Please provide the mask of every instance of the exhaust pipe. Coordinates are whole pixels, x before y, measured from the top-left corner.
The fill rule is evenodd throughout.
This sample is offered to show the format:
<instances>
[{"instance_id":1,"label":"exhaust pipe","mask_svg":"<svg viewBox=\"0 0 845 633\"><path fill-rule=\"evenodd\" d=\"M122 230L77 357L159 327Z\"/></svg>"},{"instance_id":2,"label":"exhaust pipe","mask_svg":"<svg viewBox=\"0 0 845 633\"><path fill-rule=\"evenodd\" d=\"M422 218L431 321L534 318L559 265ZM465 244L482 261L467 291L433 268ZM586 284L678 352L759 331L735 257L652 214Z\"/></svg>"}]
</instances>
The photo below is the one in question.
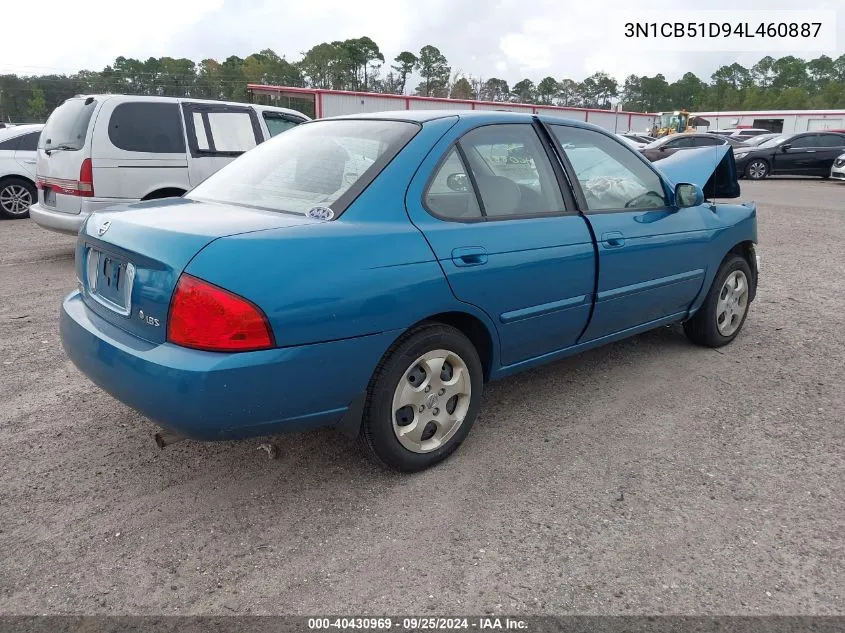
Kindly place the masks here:
<instances>
[{"instance_id":1,"label":"exhaust pipe","mask_svg":"<svg viewBox=\"0 0 845 633\"><path fill-rule=\"evenodd\" d=\"M177 434L166 431L159 431L155 433L154 438L157 445L160 449L164 449L167 446L186 439L185 437Z\"/></svg>"}]
</instances>

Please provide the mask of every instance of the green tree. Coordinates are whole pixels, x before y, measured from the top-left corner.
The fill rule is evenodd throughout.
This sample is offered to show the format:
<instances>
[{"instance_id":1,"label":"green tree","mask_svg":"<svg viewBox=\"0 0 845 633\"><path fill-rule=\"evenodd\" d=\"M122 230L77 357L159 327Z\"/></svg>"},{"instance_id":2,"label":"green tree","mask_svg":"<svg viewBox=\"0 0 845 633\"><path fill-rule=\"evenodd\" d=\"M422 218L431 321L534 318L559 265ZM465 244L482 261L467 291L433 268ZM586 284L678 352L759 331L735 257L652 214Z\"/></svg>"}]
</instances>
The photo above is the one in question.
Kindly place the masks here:
<instances>
[{"instance_id":1,"label":"green tree","mask_svg":"<svg viewBox=\"0 0 845 633\"><path fill-rule=\"evenodd\" d=\"M533 82L529 79L522 79L513 86L511 90L511 96L514 101L524 103L533 103L536 97L536 88Z\"/></svg>"},{"instance_id":2,"label":"green tree","mask_svg":"<svg viewBox=\"0 0 845 633\"><path fill-rule=\"evenodd\" d=\"M440 96L448 85L451 70L446 58L439 49L431 45L427 45L421 48L416 67L423 81L416 91L424 96Z\"/></svg>"},{"instance_id":3,"label":"green tree","mask_svg":"<svg viewBox=\"0 0 845 633\"><path fill-rule=\"evenodd\" d=\"M481 92L481 99L489 101L504 101L508 98L510 91L508 84L504 79L496 78L491 78L486 81L483 84Z\"/></svg>"},{"instance_id":4,"label":"green tree","mask_svg":"<svg viewBox=\"0 0 845 633\"><path fill-rule=\"evenodd\" d=\"M553 77L547 76L538 83L536 93L538 101L544 104L552 104L557 96L559 89L558 82Z\"/></svg>"},{"instance_id":5,"label":"green tree","mask_svg":"<svg viewBox=\"0 0 845 633\"><path fill-rule=\"evenodd\" d=\"M470 82L467 78L462 76L456 80L452 86L449 97L455 99L465 99L463 100L475 99L477 95L476 95Z\"/></svg>"},{"instance_id":6,"label":"green tree","mask_svg":"<svg viewBox=\"0 0 845 633\"><path fill-rule=\"evenodd\" d=\"M43 91L38 87L32 87L31 96L27 103L27 111L32 121L41 122L46 119L47 109Z\"/></svg>"},{"instance_id":7,"label":"green tree","mask_svg":"<svg viewBox=\"0 0 845 633\"><path fill-rule=\"evenodd\" d=\"M398 77L397 88L398 94L404 94L408 76L411 74L418 63L418 58L411 51L403 51L393 60L397 63L391 67L396 73Z\"/></svg>"}]
</instances>

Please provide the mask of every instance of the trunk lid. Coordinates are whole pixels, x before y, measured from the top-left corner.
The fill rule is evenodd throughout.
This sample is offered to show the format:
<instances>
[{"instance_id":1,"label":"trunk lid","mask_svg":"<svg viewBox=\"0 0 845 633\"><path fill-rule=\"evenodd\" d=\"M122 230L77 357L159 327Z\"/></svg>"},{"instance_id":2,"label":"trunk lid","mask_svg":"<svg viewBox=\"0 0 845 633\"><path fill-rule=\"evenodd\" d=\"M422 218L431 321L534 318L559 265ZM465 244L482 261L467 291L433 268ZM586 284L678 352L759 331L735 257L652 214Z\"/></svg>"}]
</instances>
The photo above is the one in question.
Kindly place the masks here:
<instances>
[{"instance_id":1,"label":"trunk lid","mask_svg":"<svg viewBox=\"0 0 845 633\"><path fill-rule=\"evenodd\" d=\"M319 221L307 217L186 199L171 199L117 207L114 213L105 212L92 214L80 232L76 249L76 270L83 292L84 301L90 309L109 322L149 342L160 343L165 341L170 300L179 276L194 256L211 242L221 237L264 230L308 225Z\"/></svg>"}]
</instances>

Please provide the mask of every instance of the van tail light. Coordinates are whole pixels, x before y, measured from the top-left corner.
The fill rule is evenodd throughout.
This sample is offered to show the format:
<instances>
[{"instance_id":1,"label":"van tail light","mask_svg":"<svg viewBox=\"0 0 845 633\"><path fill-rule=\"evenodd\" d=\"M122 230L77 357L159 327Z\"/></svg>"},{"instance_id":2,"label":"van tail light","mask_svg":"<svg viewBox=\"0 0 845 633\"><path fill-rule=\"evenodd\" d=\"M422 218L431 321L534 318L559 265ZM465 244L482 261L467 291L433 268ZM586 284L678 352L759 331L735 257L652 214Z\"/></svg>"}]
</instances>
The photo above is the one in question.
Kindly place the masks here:
<instances>
[{"instance_id":1,"label":"van tail light","mask_svg":"<svg viewBox=\"0 0 845 633\"><path fill-rule=\"evenodd\" d=\"M94 197L94 190L92 162L90 158L85 158L81 164L77 191L79 196L88 197Z\"/></svg>"},{"instance_id":2,"label":"van tail light","mask_svg":"<svg viewBox=\"0 0 845 633\"><path fill-rule=\"evenodd\" d=\"M185 347L209 351L226 352L253 351L272 348L275 344L271 329L265 314L256 305L244 298L188 274L182 274L177 284L171 303L167 327L167 341Z\"/></svg>"},{"instance_id":3,"label":"van tail light","mask_svg":"<svg viewBox=\"0 0 845 633\"><path fill-rule=\"evenodd\" d=\"M53 178L37 177L36 184L37 189L43 189L48 188L53 190L59 194L81 197L94 197L93 172L92 163L90 158L85 158L80 167L79 180Z\"/></svg>"}]
</instances>

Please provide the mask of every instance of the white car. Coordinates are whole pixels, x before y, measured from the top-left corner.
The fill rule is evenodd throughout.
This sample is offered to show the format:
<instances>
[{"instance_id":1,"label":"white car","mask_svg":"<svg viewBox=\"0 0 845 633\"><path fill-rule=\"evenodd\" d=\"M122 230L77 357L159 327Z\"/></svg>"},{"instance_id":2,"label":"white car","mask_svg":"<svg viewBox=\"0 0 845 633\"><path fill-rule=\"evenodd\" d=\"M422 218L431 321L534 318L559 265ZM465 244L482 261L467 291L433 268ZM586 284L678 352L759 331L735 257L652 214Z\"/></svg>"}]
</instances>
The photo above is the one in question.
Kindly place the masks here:
<instances>
[{"instance_id":1,"label":"white car","mask_svg":"<svg viewBox=\"0 0 845 633\"><path fill-rule=\"evenodd\" d=\"M831 169L830 177L834 179L845 180L845 152L835 159Z\"/></svg>"},{"instance_id":2,"label":"white car","mask_svg":"<svg viewBox=\"0 0 845 633\"><path fill-rule=\"evenodd\" d=\"M50 115L38 143L36 168L38 200L30 209L31 218L42 228L75 235L91 213L111 207L114 211L138 201L181 196L241 154L277 134L308 120L307 116L294 110L253 104L210 101L182 98L115 95L92 95L69 98Z\"/></svg>"},{"instance_id":3,"label":"white car","mask_svg":"<svg viewBox=\"0 0 845 633\"><path fill-rule=\"evenodd\" d=\"M629 135L623 134L616 134L619 138L628 144L637 149L644 147L646 144Z\"/></svg>"},{"instance_id":4,"label":"white car","mask_svg":"<svg viewBox=\"0 0 845 633\"><path fill-rule=\"evenodd\" d=\"M31 204L36 200L37 195L35 182L36 148L43 124L9 126L0 129L0 217L14 219L28 217Z\"/></svg>"}]
</instances>

